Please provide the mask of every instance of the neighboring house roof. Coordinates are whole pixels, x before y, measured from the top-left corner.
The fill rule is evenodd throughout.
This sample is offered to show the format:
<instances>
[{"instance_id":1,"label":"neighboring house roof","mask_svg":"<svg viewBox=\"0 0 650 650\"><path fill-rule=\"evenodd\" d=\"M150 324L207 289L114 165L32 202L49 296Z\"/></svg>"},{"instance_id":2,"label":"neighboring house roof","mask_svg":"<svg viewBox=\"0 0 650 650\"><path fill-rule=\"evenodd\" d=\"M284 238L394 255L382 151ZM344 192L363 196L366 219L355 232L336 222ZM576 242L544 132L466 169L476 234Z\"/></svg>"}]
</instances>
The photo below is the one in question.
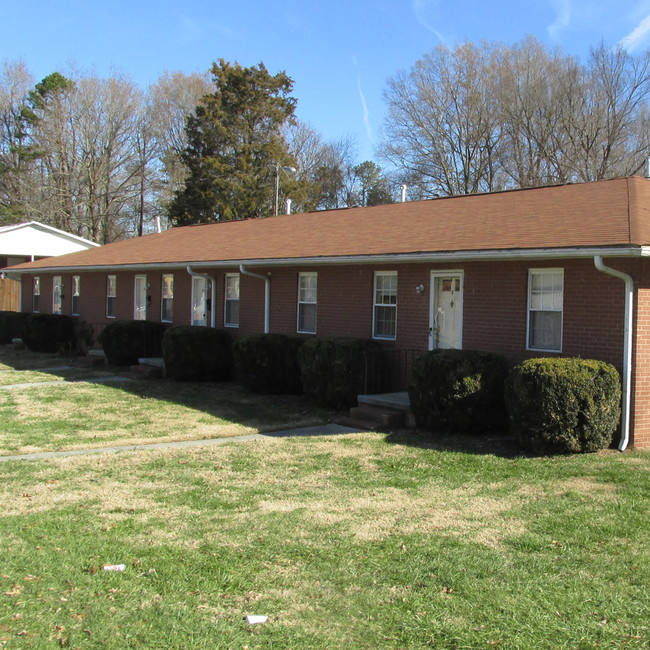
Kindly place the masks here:
<instances>
[{"instance_id":1,"label":"neighboring house roof","mask_svg":"<svg viewBox=\"0 0 650 650\"><path fill-rule=\"evenodd\" d=\"M47 225L34 221L24 223L0 227L0 254L10 256L25 256L44 257L55 256L98 247L96 243Z\"/></svg>"},{"instance_id":2,"label":"neighboring house roof","mask_svg":"<svg viewBox=\"0 0 650 650\"><path fill-rule=\"evenodd\" d=\"M587 256L605 249L608 255L643 255L650 244L650 180L638 176L597 182L453 197L369 207L315 212L177 228L135 239L124 240L95 249L12 267L12 271L31 272L42 270L167 267L200 266L224 267L239 264L287 264L425 260L514 258L526 254L537 257L572 254Z\"/></svg>"}]
</instances>

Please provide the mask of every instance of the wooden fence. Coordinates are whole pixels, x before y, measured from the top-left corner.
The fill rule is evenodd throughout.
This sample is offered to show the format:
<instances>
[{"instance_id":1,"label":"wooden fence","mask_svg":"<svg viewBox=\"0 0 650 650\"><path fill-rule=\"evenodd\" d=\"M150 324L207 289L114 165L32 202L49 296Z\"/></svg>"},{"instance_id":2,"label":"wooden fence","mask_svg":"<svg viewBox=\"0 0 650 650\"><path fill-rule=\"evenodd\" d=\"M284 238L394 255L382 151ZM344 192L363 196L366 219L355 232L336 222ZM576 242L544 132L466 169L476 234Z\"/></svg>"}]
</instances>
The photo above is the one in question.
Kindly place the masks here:
<instances>
[{"instance_id":1,"label":"wooden fence","mask_svg":"<svg viewBox=\"0 0 650 650\"><path fill-rule=\"evenodd\" d=\"M20 287L21 285L19 281L8 279L0 279L0 311L20 311Z\"/></svg>"}]
</instances>

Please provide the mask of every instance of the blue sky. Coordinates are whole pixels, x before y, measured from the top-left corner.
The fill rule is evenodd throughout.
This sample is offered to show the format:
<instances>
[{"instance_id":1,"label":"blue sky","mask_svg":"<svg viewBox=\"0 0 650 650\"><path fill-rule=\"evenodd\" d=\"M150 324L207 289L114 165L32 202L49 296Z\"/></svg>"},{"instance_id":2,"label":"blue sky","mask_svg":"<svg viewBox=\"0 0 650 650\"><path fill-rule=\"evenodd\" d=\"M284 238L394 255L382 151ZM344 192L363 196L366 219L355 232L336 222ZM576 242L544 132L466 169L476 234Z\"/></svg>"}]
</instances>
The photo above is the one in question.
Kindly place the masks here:
<instances>
[{"instance_id":1,"label":"blue sky","mask_svg":"<svg viewBox=\"0 0 650 650\"><path fill-rule=\"evenodd\" d=\"M164 71L206 71L218 57L248 66L263 62L272 74L284 69L294 81L294 95L298 100L297 117L311 124L329 140L351 135L357 140L359 160L370 158L379 140L384 111L383 93L387 79L402 69L409 69L424 53L441 44L452 47L458 42L488 40L512 44L530 33L549 46L560 46L567 52L585 58L592 44L621 45L636 55L650 47L650 0L492 0L320 0L275 2L271 0L32 0L28 3L0 0L0 59L23 59L37 80L56 70L64 73L72 63L81 71L107 75L114 71L128 74L143 87L155 81Z\"/></svg>"}]
</instances>

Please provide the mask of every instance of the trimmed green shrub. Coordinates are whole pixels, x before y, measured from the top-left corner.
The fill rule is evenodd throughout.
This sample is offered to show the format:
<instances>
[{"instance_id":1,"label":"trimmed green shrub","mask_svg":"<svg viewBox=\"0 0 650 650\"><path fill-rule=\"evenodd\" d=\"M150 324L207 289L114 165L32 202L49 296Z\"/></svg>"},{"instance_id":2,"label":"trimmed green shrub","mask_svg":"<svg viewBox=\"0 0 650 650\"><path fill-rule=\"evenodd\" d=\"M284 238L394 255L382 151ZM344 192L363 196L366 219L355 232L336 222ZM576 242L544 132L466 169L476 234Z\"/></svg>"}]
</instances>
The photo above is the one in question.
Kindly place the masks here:
<instances>
[{"instance_id":1,"label":"trimmed green shrub","mask_svg":"<svg viewBox=\"0 0 650 650\"><path fill-rule=\"evenodd\" d=\"M29 314L23 323L21 334L23 342L29 350L39 352L71 352L76 348L75 323L73 319L67 315L51 314Z\"/></svg>"},{"instance_id":2,"label":"trimmed green shrub","mask_svg":"<svg viewBox=\"0 0 650 650\"><path fill-rule=\"evenodd\" d=\"M221 381L230 379L233 368L232 339L228 332L207 327L199 326L175 326L170 328L165 332L162 342L162 351L165 363L166 375L178 381Z\"/></svg>"},{"instance_id":3,"label":"trimmed green shrub","mask_svg":"<svg viewBox=\"0 0 650 650\"><path fill-rule=\"evenodd\" d=\"M162 356L162 339L166 328L163 324L151 321L116 321L107 325L100 335L99 339L109 364L119 366L136 364L139 358L153 358Z\"/></svg>"},{"instance_id":4,"label":"trimmed green shrub","mask_svg":"<svg viewBox=\"0 0 650 650\"><path fill-rule=\"evenodd\" d=\"M512 369L506 383L506 400L510 417L511 428L524 448L537 453L566 453L591 452L607 448L619 423L621 391L619 374L613 366L601 361L570 358L538 358L528 360Z\"/></svg>"},{"instance_id":5,"label":"trimmed green shrub","mask_svg":"<svg viewBox=\"0 0 650 650\"><path fill-rule=\"evenodd\" d=\"M381 356L381 345L374 341L362 339L333 337L308 339L304 342L299 351L298 356L304 392L319 405L337 409L356 405L358 395L365 392L366 367L368 358L372 355Z\"/></svg>"},{"instance_id":6,"label":"trimmed green shrub","mask_svg":"<svg viewBox=\"0 0 650 650\"><path fill-rule=\"evenodd\" d=\"M238 337L234 343L234 353L235 367L238 380L247 388L255 393L276 394L302 394L302 387L300 369L297 359L298 351L304 341L299 338L281 334L255 334Z\"/></svg>"},{"instance_id":7,"label":"trimmed green shrub","mask_svg":"<svg viewBox=\"0 0 650 650\"><path fill-rule=\"evenodd\" d=\"M11 311L0 311L0 344L10 344L14 338L18 338L22 336L22 329L24 324L31 314Z\"/></svg>"},{"instance_id":8,"label":"trimmed green shrub","mask_svg":"<svg viewBox=\"0 0 650 650\"><path fill-rule=\"evenodd\" d=\"M504 383L508 372L506 359L499 355L483 351L441 349L422 354L414 361L409 380L409 396L411 409L417 426L430 431L463 433L505 428L507 423L506 410L503 398Z\"/></svg>"}]
</instances>

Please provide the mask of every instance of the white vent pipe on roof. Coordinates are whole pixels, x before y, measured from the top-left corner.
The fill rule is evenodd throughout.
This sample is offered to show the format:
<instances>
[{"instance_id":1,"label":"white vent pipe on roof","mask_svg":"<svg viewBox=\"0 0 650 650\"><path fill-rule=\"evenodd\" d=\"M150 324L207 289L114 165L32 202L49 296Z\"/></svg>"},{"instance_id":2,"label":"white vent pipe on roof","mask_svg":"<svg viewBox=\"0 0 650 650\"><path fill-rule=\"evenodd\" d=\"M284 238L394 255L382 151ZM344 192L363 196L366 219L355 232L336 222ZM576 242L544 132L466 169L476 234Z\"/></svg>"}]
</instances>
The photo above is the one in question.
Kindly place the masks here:
<instances>
[{"instance_id":1,"label":"white vent pipe on roof","mask_svg":"<svg viewBox=\"0 0 650 650\"><path fill-rule=\"evenodd\" d=\"M191 266L187 265L187 271L191 276L200 277L204 278L210 281L211 287L211 327L214 328L216 327L216 278L208 275L208 274L196 272L192 270Z\"/></svg>"},{"instance_id":2,"label":"white vent pipe on roof","mask_svg":"<svg viewBox=\"0 0 650 650\"><path fill-rule=\"evenodd\" d=\"M240 264L240 272L245 275L263 280L265 283L265 303L264 326L264 333L270 333L270 302L271 298L270 289L270 277L248 271L243 264Z\"/></svg>"},{"instance_id":3,"label":"white vent pipe on roof","mask_svg":"<svg viewBox=\"0 0 650 650\"><path fill-rule=\"evenodd\" d=\"M407 186L406 184L402 184L401 187L401 201L402 203L406 202L406 198Z\"/></svg>"},{"instance_id":4,"label":"white vent pipe on roof","mask_svg":"<svg viewBox=\"0 0 650 650\"><path fill-rule=\"evenodd\" d=\"M601 255L595 255L594 260L596 268L600 271L611 276L619 278L625 282L625 303L624 336L623 366L622 389L621 439L618 447L619 451L624 451L629 443L630 429L631 380L632 364L633 322L633 302L634 282L631 276L621 271L609 267L604 264Z\"/></svg>"},{"instance_id":5,"label":"white vent pipe on roof","mask_svg":"<svg viewBox=\"0 0 650 650\"><path fill-rule=\"evenodd\" d=\"M287 198L285 201L285 214L290 216L291 212L292 198Z\"/></svg>"}]
</instances>

